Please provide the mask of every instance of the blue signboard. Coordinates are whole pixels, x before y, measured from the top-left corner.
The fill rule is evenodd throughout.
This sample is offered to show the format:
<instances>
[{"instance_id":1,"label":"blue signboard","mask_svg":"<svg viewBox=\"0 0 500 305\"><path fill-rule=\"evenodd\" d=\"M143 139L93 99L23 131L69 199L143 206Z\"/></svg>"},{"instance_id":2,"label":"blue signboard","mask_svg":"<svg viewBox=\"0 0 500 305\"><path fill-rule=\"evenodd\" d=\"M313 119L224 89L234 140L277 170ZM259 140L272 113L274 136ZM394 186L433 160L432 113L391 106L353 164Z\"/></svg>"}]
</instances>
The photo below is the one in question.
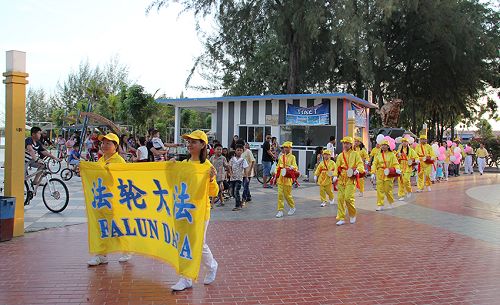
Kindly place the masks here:
<instances>
[{"instance_id":1,"label":"blue signboard","mask_svg":"<svg viewBox=\"0 0 500 305\"><path fill-rule=\"evenodd\" d=\"M323 103L312 107L306 108L295 106L291 104L287 104L286 125L330 125L330 113L329 104Z\"/></svg>"}]
</instances>

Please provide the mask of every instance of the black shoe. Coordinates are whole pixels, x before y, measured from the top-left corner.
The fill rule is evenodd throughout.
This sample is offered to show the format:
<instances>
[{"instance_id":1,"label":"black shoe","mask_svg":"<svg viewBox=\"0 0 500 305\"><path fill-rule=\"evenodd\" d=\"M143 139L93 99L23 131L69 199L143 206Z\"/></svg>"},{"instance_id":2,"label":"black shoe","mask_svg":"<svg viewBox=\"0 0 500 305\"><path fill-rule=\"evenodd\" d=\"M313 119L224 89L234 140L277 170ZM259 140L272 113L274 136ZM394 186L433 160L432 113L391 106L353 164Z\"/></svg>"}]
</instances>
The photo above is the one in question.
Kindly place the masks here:
<instances>
[{"instance_id":1,"label":"black shoe","mask_svg":"<svg viewBox=\"0 0 500 305\"><path fill-rule=\"evenodd\" d=\"M238 207L236 207L231 210L233 211L238 211L242 208Z\"/></svg>"}]
</instances>

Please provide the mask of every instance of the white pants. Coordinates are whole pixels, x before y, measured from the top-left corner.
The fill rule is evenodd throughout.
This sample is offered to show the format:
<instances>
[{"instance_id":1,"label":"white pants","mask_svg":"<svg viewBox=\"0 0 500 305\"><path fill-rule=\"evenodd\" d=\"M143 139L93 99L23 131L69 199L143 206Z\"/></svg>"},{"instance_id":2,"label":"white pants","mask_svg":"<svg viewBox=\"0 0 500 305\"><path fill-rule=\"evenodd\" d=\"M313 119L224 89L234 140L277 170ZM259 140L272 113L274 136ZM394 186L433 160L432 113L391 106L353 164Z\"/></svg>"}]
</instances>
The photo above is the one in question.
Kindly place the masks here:
<instances>
[{"instance_id":1,"label":"white pants","mask_svg":"<svg viewBox=\"0 0 500 305\"><path fill-rule=\"evenodd\" d=\"M478 157L477 160L478 165L478 169L481 174L483 173L484 169L486 166L486 160L487 159L483 158Z\"/></svg>"},{"instance_id":2,"label":"white pants","mask_svg":"<svg viewBox=\"0 0 500 305\"><path fill-rule=\"evenodd\" d=\"M202 257L201 263L207 270L211 270L215 268L216 264L216 262L210 249L206 243L206 233L209 222L208 219L205 223L205 227L203 240ZM191 280L186 278L186 280L191 281Z\"/></svg>"},{"instance_id":3,"label":"white pants","mask_svg":"<svg viewBox=\"0 0 500 305\"><path fill-rule=\"evenodd\" d=\"M471 155L467 155L465 158L464 164L464 168L465 174L473 173L472 161L472 157Z\"/></svg>"},{"instance_id":4,"label":"white pants","mask_svg":"<svg viewBox=\"0 0 500 305\"><path fill-rule=\"evenodd\" d=\"M444 163L443 168L443 172L445 180L446 179L448 179L449 173L449 163Z\"/></svg>"}]
</instances>

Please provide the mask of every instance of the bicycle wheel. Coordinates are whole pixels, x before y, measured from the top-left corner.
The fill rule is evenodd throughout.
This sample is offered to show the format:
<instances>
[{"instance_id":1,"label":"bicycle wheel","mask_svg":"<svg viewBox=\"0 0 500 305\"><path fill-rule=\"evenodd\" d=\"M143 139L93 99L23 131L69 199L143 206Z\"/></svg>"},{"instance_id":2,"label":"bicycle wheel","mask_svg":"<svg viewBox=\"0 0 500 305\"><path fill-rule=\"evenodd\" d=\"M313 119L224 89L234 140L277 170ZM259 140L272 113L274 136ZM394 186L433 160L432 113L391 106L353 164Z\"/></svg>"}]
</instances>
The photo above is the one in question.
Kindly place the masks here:
<instances>
[{"instance_id":1,"label":"bicycle wheel","mask_svg":"<svg viewBox=\"0 0 500 305\"><path fill-rule=\"evenodd\" d=\"M66 168L61 171L60 175L63 181L67 181L71 179L73 175L73 171L71 169L67 168Z\"/></svg>"},{"instance_id":2,"label":"bicycle wheel","mask_svg":"<svg viewBox=\"0 0 500 305\"><path fill-rule=\"evenodd\" d=\"M47 162L47 167L49 171L53 174L57 174L60 170L61 169L61 165L60 161L59 161L52 159Z\"/></svg>"},{"instance_id":3,"label":"bicycle wheel","mask_svg":"<svg viewBox=\"0 0 500 305\"><path fill-rule=\"evenodd\" d=\"M24 181L24 206L29 205L29 204L33 197L33 193L30 189L27 181Z\"/></svg>"},{"instance_id":4,"label":"bicycle wheel","mask_svg":"<svg viewBox=\"0 0 500 305\"><path fill-rule=\"evenodd\" d=\"M45 205L49 210L55 213L58 213L62 211L67 207L69 200L69 192L67 187L64 182L59 179L53 178L48 180L46 185L44 185L42 192L42 198Z\"/></svg>"},{"instance_id":5,"label":"bicycle wheel","mask_svg":"<svg viewBox=\"0 0 500 305\"><path fill-rule=\"evenodd\" d=\"M262 165L258 165L256 171L256 177L258 181L262 184L263 184L263 167Z\"/></svg>"}]
</instances>

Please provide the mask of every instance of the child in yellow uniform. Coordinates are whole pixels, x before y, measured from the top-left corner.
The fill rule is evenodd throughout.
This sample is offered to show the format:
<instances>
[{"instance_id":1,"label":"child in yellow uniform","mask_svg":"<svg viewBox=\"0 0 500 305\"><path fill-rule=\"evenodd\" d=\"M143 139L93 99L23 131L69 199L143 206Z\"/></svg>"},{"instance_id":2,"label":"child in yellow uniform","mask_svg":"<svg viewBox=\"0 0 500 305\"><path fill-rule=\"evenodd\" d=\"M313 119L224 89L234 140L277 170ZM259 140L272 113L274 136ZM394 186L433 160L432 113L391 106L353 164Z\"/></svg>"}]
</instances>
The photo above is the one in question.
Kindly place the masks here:
<instances>
[{"instance_id":1,"label":"child in yellow uniform","mask_svg":"<svg viewBox=\"0 0 500 305\"><path fill-rule=\"evenodd\" d=\"M403 137L401 141L403 142L397 151L398 160L401 170L401 174L398 179L398 192L399 200L403 200L411 196L412 190L410 179L411 175L413 171L413 166L410 165L409 162L414 162L418 157L416 153L409 145L408 139Z\"/></svg>"},{"instance_id":2,"label":"child in yellow uniform","mask_svg":"<svg viewBox=\"0 0 500 305\"><path fill-rule=\"evenodd\" d=\"M415 150L419 158L417 162L419 164L418 173L417 188L417 192L422 192L424 188L424 183L430 193L431 190L431 179L430 177L433 164L425 163L425 160L432 159L430 160L435 160L436 157L434 151L431 146L427 142L427 135L420 135L420 142L417 146Z\"/></svg>"},{"instance_id":3,"label":"child in yellow uniform","mask_svg":"<svg viewBox=\"0 0 500 305\"><path fill-rule=\"evenodd\" d=\"M343 147L343 152L337 156L336 167L334 174L333 182L338 181L338 198L337 225L341 225L345 224L345 211L347 206L350 218L350 223L353 224L356 222L356 218L355 197L354 197L357 181L357 177L360 173L364 173L363 163L358 153L352 149L354 140L350 137L345 137L341 140ZM348 171L352 172L352 176L348 178Z\"/></svg>"},{"instance_id":4,"label":"child in yellow uniform","mask_svg":"<svg viewBox=\"0 0 500 305\"><path fill-rule=\"evenodd\" d=\"M372 174L376 175L377 183L376 187L377 193L377 211L382 211L384 208L384 197L386 197L389 203L389 207L391 208L394 201L393 190L394 178L386 175L384 171L385 169L396 168L396 173L401 174L401 171L396 157L394 153L389 150L389 143L387 140L383 140L380 144L381 144L381 152L375 156L372 167Z\"/></svg>"},{"instance_id":5,"label":"child in yellow uniform","mask_svg":"<svg viewBox=\"0 0 500 305\"><path fill-rule=\"evenodd\" d=\"M279 156L277 167L277 173L279 170L280 174L277 179L278 191L278 213L276 214L276 218L280 218L283 217L284 203L285 198L290 208L287 215L293 215L296 210L294 201L291 193L292 189L293 179L281 175L288 170L297 170L298 168L295 157L291 152L292 146L292 142L287 141L283 143L282 147L284 152Z\"/></svg>"},{"instance_id":6,"label":"child in yellow uniform","mask_svg":"<svg viewBox=\"0 0 500 305\"><path fill-rule=\"evenodd\" d=\"M334 195L332 190L333 176L336 166L335 162L331 158L331 150L325 149L322 153L323 157L323 161L320 161L315 171L314 176L314 180L320 187L320 191L321 207L325 207L327 203L326 196L328 194L329 202L332 206L334 203Z\"/></svg>"},{"instance_id":7,"label":"child in yellow uniform","mask_svg":"<svg viewBox=\"0 0 500 305\"><path fill-rule=\"evenodd\" d=\"M363 164L363 166L367 165L369 162L370 157L362 142L362 138L360 137L355 137L354 148L355 151L358 152L362 160ZM360 177L359 181L359 185L360 197L363 197L365 188L365 179Z\"/></svg>"}]
</instances>

